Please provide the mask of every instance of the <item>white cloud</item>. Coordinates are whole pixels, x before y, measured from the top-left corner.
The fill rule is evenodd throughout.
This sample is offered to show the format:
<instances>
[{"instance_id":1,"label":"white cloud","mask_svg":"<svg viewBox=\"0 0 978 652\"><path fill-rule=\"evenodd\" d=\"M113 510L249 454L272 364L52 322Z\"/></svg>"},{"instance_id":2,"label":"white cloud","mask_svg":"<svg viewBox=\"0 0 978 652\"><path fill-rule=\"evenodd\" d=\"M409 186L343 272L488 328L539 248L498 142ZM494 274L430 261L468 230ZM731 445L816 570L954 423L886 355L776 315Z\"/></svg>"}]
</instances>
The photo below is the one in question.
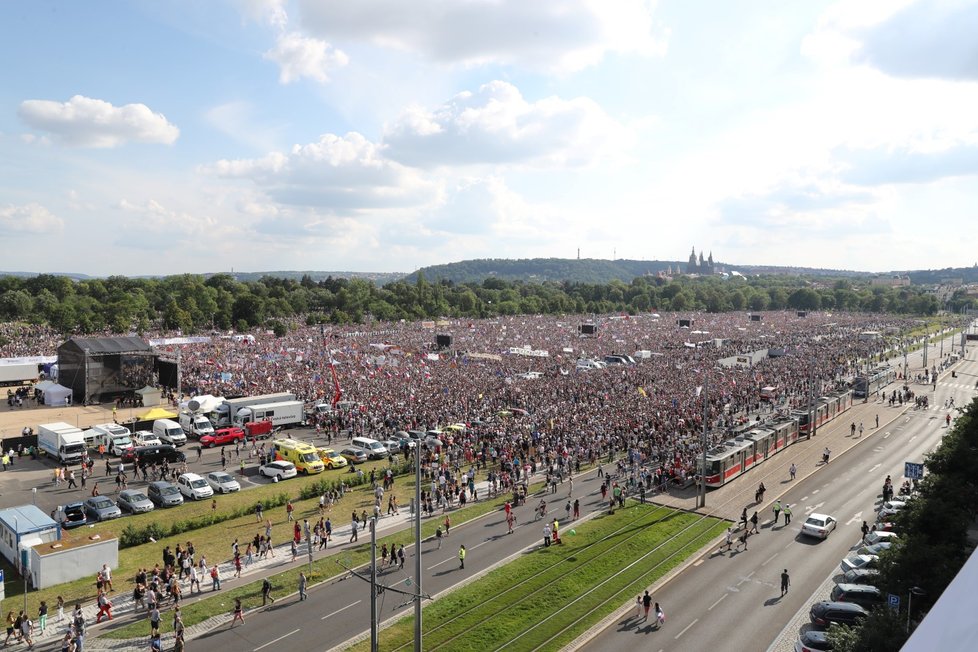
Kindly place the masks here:
<instances>
[{"instance_id":1,"label":"white cloud","mask_svg":"<svg viewBox=\"0 0 978 652\"><path fill-rule=\"evenodd\" d=\"M504 81L494 81L481 86L477 93L465 92L431 111L418 107L411 108L386 128L383 139L390 157L405 164L423 166L518 162L542 165L586 165L605 155L619 153L630 139L628 130L605 113L593 100L583 97L567 101L554 96L534 102L527 102L516 87Z\"/></svg>"},{"instance_id":2,"label":"white cloud","mask_svg":"<svg viewBox=\"0 0 978 652\"><path fill-rule=\"evenodd\" d=\"M124 218L118 223L121 228L117 232L119 244L138 248L153 247L170 248L191 243L194 249L206 247L209 241L240 234L240 224L233 226L209 214L166 206L156 199L133 201L123 197L113 207L124 214ZM149 235L166 237L162 239L145 237Z\"/></svg>"},{"instance_id":3,"label":"white cloud","mask_svg":"<svg viewBox=\"0 0 978 652\"><path fill-rule=\"evenodd\" d=\"M21 103L19 110L20 117L33 128L49 132L62 142L70 146L109 148L132 142L171 144L177 140L179 129L167 121L164 115L152 112L145 104L132 104L116 107L105 101L77 95L63 103L46 100L28 100Z\"/></svg>"},{"instance_id":4,"label":"white cloud","mask_svg":"<svg viewBox=\"0 0 978 652\"><path fill-rule=\"evenodd\" d=\"M351 39L363 40L384 48L416 53L439 62L467 65L498 63L565 71L578 70L597 63L609 52L645 55L661 55L665 52L667 34L656 25L653 16L654 3L647 0L568 0L559 3L518 0L415 0L409 3L398 0L300 0L300 17L306 30L330 40Z\"/></svg>"},{"instance_id":5,"label":"white cloud","mask_svg":"<svg viewBox=\"0 0 978 652\"><path fill-rule=\"evenodd\" d=\"M358 133L350 133L345 136L325 134L316 142L304 145L295 145L288 153L274 152L260 159L221 160L201 170L222 177L250 180L277 202L302 206L311 206L342 214L373 208L392 208L417 205L430 200L435 190L433 184L425 180L418 172L386 158L377 144L371 142Z\"/></svg>"},{"instance_id":6,"label":"white cloud","mask_svg":"<svg viewBox=\"0 0 978 652\"><path fill-rule=\"evenodd\" d=\"M285 8L286 0L237 0L237 3L241 8L246 17L256 22L269 25L284 30L288 22L288 15Z\"/></svg>"},{"instance_id":7,"label":"white cloud","mask_svg":"<svg viewBox=\"0 0 978 652\"><path fill-rule=\"evenodd\" d=\"M328 82L331 71L346 65L348 61L347 55L322 40L292 32L279 35L274 48L264 53L264 58L276 62L280 68L279 80L283 85L307 77L322 83Z\"/></svg>"},{"instance_id":8,"label":"white cloud","mask_svg":"<svg viewBox=\"0 0 978 652\"><path fill-rule=\"evenodd\" d=\"M13 235L26 234L48 234L52 232L60 232L63 228L63 221L42 205L35 203L30 203L25 205L12 205L0 206L0 232Z\"/></svg>"}]
</instances>

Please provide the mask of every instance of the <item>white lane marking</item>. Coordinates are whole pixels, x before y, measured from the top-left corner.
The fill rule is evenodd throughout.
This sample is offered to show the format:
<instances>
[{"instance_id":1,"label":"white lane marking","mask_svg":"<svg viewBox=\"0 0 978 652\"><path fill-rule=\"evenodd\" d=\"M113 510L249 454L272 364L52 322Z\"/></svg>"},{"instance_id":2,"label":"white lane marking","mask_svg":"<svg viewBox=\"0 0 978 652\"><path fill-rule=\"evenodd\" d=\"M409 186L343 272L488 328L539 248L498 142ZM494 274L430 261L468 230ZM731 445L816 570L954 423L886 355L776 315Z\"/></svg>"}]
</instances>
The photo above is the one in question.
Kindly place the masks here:
<instances>
[{"instance_id":1,"label":"white lane marking","mask_svg":"<svg viewBox=\"0 0 978 652\"><path fill-rule=\"evenodd\" d=\"M806 500L810 497L806 495L799 500L802 502L806 501Z\"/></svg>"},{"instance_id":2,"label":"white lane marking","mask_svg":"<svg viewBox=\"0 0 978 652\"><path fill-rule=\"evenodd\" d=\"M852 518L848 521L844 525L849 525L860 520L861 520L861 513L863 512L859 511L861 512L856 512Z\"/></svg>"},{"instance_id":3,"label":"white lane marking","mask_svg":"<svg viewBox=\"0 0 978 652\"><path fill-rule=\"evenodd\" d=\"M698 622L698 618L696 619L695 619L675 636L675 640L677 640L687 631L695 624Z\"/></svg>"},{"instance_id":4,"label":"white lane marking","mask_svg":"<svg viewBox=\"0 0 978 652\"><path fill-rule=\"evenodd\" d=\"M883 439L887 439L890 435L891 434L888 430L883 436Z\"/></svg>"},{"instance_id":5,"label":"white lane marking","mask_svg":"<svg viewBox=\"0 0 978 652\"><path fill-rule=\"evenodd\" d=\"M425 569L429 571L445 563L455 560L455 557L451 557L447 559L446 559L431 566Z\"/></svg>"},{"instance_id":6,"label":"white lane marking","mask_svg":"<svg viewBox=\"0 0 978 652\"><path fill-rule=\"evenodd\" d=\"M762 563L762 566L766 565L776 557L778 553L774 553L766 560Z\"/></svg>"},{"instance_id":7,"label":"white lane marking","mask_svg":"<svg viewBox=\"0 0 978 652\"><path fill-rule=\"evenodd\" d=\"M869 469L868 473L872 473L883 465L880 464L877 464L875 465Z\"/></svg>"},{"instance_id":8,"label":"white lane marking","mask_svg":"<svg viewBox=\"0 0 978 652\"><path fill-rule=\"evenodd\" d=\"M284 639L300 631L300 628L295 629L295 630L266 643L254 649L253 652L257 652L262 649L266 647Z\"/></svg>"},{"instance_id":9,"label":"white lane marking","mask_svg":"<svg viewBox=\"0 0 978 652\"><path fill-rule=\"evenodd\" d=\"M911 436L908 442L908 443L913 441L913 440L917 438L917 435L912 435L914 436Z\"/></svg>"},{"instance_id":10,"label":"white lane marking","mask_svg":"<svg viewBox=\"0 0 978 652\"><path fill-rule=\"evenodd\" d=\"M343 607L328 614L322 617L321 620L325 620L337 614L362 602L362 600L358 600L358 601Z\"/></svg>"},{"instance_id":11,"label":"white lane marking","mask_svg":"<svg viewBox=\"0 0 978 652\"><path fill-rule=\"evenodd\" d=\"M813 495L818 493L820 490L821 489L817 489L812 492ZM825 485L823 486L827 486L829 485Z\"/></svg>"},{"instance_id":12,"label":"white lane marking","mask_svg":"<svg viewBox=\"0 0 978 652\"><path fill-rule=\"evenodd\" d=\"M723 594L722 594L720 598L715 601L708 609L708 611L713 609L716 606L730 594L725 593Z\"/></svg>"}]
</instances>

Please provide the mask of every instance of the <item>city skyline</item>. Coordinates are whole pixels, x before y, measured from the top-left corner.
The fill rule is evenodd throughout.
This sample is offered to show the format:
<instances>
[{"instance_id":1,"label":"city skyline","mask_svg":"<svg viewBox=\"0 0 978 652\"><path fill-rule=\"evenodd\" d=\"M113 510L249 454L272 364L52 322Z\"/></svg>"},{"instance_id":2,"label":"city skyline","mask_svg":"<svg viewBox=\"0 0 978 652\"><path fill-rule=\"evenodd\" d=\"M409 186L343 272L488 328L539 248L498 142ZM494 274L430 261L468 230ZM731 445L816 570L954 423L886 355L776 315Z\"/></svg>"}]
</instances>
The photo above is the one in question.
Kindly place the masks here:
<instances>
[{"instance_id":1,"label":"city skyline","mask_svg":"<svg viewBox=\"0 0 978 652\"><path fill-rule=\"evenodd\" d=\"M482 258L584 257L683 261L692 241L736 264L888 271L973 266L967 235L974 222L978 160L978 75L974 67L978 9L962 1L814 2L788 6L770 1L737 3L572 0L558 5L510 0L443 2L238 0L204 3L178 2L6 3L0 8L7 61L13 61L0 94L0 224L6 245L2 267L11 271L141 275L302 269L408 273L424 266Z\"/></svg>"}]
</instances>

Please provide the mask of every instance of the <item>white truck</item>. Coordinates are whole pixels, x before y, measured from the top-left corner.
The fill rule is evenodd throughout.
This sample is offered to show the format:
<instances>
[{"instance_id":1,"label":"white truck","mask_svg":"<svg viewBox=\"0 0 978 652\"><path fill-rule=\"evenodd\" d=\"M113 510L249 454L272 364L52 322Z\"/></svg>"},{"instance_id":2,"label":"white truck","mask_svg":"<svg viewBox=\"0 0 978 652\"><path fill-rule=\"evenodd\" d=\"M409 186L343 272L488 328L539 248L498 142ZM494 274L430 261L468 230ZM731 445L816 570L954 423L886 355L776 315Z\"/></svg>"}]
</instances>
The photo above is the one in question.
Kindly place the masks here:
<instances>
[{"instance_id":1,"label":"white truck","mask_svg":"<svg viewBox=\"0 0 978 652\"><path fill-rule=\"evenodd\" d=\"M219 427L237 425L244 421L236 418L237 412L244 408L254 408L260 405L295 401L295 393L279 393L249 397L243 397L225 400L217 409L218 420L215 425Z\"/></svg>"},{"instance_id":2,"label":"white truck","mask_svg":"<svg viewBox=\"0 0 978 652\"><path fill-rule=\"evenodd\" d=\"M302 424L305 418L304 413L304 402L296 400L278 402L244 406L238 409L234 417L233 425L243 427L246 422L271 421L274 427L289 427Z\"/></svg>"},{"instance_id":3,"label":"white truck","mask_svg":"<svg viewBox=\"0 0 978 652\"><path fill-rule=\"evenodd\" d=\"M38 445L41 451L55 459L61 464L75 464L80 463L86 448L84 435L80 429L64 422L47 423L38 426Z\"/></svg>"},{"instance_id":4,"label":"white truck","mask_svg":"<svg viewBox=\"0 0 978 652\"><path fill-rule=\"evenodd\" d=\"M205 435L213 435L215 431L211 422L206 416L196 413L185 411L180 413L179 418L179 424L189 438L199 439Z\"/></svg>"},{"instance_id":5,"label":"white truck","mask_svg":"<svg viewBox=\"0 0 978 652\"><path fill-rule=\"evenodd\" d=\"M113 423L97 424L83 432L87 445L96 448L100 445L104 445L106 452L112 455L120 456L127 450L134 446L131 436L131 432L123 426Z\"/></svg>"}]
</instances>

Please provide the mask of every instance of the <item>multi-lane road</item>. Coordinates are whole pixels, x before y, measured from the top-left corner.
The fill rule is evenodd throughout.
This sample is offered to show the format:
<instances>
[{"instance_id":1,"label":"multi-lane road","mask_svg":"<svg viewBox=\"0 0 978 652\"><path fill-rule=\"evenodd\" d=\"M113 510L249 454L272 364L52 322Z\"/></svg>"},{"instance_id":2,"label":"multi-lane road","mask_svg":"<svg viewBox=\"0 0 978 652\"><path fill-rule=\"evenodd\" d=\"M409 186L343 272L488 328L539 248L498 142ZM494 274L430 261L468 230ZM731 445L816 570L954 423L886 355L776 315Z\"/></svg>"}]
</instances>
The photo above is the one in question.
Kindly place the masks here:
<instances>
[{"instance_id":1,"label":"multi-lane road","mask_svg":"<svg viewBox=\"0 0 978 652\"><path fill-rule=\"evenodd\" d=\"M927 385L931 406L929 410L900 409L899 414L887 413L889 406L879 405L881 428L872 428L844 454L836 455L806 478L791 482L783 471L781 477L763 478L768 488L759 534L749 538L747 551L719 552L721 546L714 546L668 583L654 591L653 599L660 602L668 620L660 631L634 617L632 608L625 615L612 619L608 627L596 635L583 649L605 652L612 650L716 650L765 651L799 609L808 609L811 595L859 540L862 520L874 522L883 482L888 473L899 488L906 461L922 462L925 454L933 450L946 430L944 402L952 395L959 407L971 399L978 372L977 362L967 361L957 366L957 380L946 374L933 393ZM810 512L827 513L838 518L838 529L823 542L802 536L799 529ZM774 524L770 503L779 496L782 502L791 504L794 514L791 525ZM780 574L787 568L792 586L786 596L780 596ZM848 418L833 426L846 432L841 437L848 439Z\"/></svg>"}]
</instances>

